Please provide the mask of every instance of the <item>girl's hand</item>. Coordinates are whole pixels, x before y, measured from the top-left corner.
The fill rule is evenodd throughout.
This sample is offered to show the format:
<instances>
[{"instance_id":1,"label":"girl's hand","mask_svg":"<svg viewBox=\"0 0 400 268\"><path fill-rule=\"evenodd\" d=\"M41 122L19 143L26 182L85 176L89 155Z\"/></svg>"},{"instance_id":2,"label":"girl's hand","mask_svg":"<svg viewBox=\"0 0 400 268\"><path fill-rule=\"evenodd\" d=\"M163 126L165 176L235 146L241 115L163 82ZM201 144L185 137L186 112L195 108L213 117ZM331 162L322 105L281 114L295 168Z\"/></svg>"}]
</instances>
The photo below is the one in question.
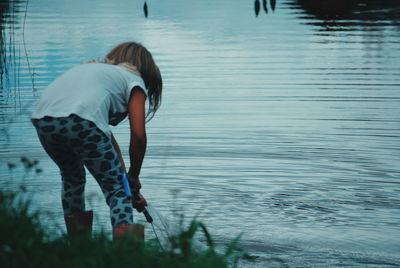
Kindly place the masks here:
<instances>
[{"instance_id":1,"label":"girl's hand","mask_svg":"<svg viewBox=\"0 0 400 268\"><path fill-rule=\"evenodd\" d=\"M147 202L144 197L140 194L141 185L140 180L138 177L132 178L130 175L129 177L129 182L132 194L133 194L132 205L138 212L142 212L145 208L146 205L147 207Z\"/></svg>"},{"instance_id":2,"label":"girl's hand","mask_svg":"<svg viewBox=\"0 0 400 268\"><path fill-rule=\"evenodd\" d=\"M128 173L129 179L129 183L131 190L131 191L134 195L139 193L141 188L141 186L140 179L138 177L132 178Z\"/></svg>"},{"instance_id":3,"label":"girl's hand","mask_svg":"<svg viewBox=\"0 0 400 268\"><path fill-rule=\"evenodd\" d=\"M147 202L143 196L139 193L137 193L132 200L132 206L139 212L140 212L144 211L146 206L147 206Z\"/></svg>"}]
</instances>

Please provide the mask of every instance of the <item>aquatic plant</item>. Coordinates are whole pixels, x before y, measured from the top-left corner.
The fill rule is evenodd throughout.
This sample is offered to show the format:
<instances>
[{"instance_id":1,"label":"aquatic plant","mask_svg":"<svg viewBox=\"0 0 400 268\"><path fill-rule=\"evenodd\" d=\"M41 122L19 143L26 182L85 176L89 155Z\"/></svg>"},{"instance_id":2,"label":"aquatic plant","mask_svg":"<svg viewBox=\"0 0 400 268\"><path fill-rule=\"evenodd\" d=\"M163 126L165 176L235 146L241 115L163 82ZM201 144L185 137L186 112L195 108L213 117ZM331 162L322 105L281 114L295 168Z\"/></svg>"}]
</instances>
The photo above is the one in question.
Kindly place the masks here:
<instances>
[{"instance_id":1,"label":"aquatic plant","mask_svg":"<svg viewBox=\"0 0 400 268\"><path fill-rule=\"evenodd\" d=\"M254 9L256 17L259 15L260 9L261 3L260 5L260 0L255 0L254 5ZM268 1L266 0L262 0L262 6L265 13L268 14L269 11L268 6ZM275 11L276 4L276 0L271 0L269 1L270 5L269 5L272 11Z\"/></svg>"},{"instance_id":2,"label":"aquatic plant","mask_svg":"<svg viewBox=\"0 0 400 268\"><path fill-rule=\"evenodd\" d=\"M0 1L0 95L5 103L6 105L9 100L15 101L15 105L20 104L20 70L23 58L25 58L32 84L32 89L35 94L34 72L31 66L29 59L25 41L25 27L27 15L29 0L19 1L8 0L2 1ZM22 52L26 57L22 57ZM20 19L22 13L22 22Z\"/></svg>"}]
</instances>

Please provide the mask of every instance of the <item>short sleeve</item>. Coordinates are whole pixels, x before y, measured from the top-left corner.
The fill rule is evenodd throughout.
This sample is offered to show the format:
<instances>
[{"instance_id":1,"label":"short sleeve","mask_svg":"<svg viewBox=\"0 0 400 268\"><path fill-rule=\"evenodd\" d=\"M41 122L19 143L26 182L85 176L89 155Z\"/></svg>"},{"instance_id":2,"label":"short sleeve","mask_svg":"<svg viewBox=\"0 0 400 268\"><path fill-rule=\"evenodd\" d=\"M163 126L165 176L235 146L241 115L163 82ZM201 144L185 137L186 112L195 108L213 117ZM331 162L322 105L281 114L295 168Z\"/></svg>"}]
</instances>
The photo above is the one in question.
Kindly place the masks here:
<instances>
[{"instance_id":1,"label":"short sleeve","mask_svg":"<svg viewBox=\"0 0 400 268\"><path fill-rule=\"evenodd\" d=\"M140 87L143 92L146 96L147 99L148 95L148 94L145 86L143 81L141 77L134 75L135 77L129 84L128 82L128 86L126 90L126 94L125 98L127 103L129 103L129 102L133 88L138 87Z\"/></svg>"}]
</instances>

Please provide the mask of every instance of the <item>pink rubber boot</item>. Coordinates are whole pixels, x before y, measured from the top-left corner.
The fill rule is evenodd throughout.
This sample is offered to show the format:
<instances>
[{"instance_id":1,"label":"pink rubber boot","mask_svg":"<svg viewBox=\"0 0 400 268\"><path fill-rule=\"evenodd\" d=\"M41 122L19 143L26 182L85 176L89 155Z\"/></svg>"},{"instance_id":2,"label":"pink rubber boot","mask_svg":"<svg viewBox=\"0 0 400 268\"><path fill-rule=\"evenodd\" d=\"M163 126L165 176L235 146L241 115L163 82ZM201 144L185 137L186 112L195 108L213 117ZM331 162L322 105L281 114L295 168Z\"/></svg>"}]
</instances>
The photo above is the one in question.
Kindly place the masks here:
<instances>
[{"instance_id":1,"label":"pink rubber boot","mask_svg":"<svg viewBox=\"0 0 400 268\"><path fill-rule=\"evenodd\" d=\"M92 230L93 216L93 211L85 211L83 212L79 212L72 215L64 216L67 231L68 235L72 236L73 237L85 235L91 235Z\"/></svg>"},{"instance_id":2,"label":"pink rubber boot","mask_svg":"<svg viewBox=\"0 0 400 268\"><path fill-rule=\"evenodd\" d=\"M115 227L113 230L113 240L130 239L132 239L139 242L144 242L144 226L139 224L135 224L133 225L126 225Z\"/></svg>"}]
</instances>

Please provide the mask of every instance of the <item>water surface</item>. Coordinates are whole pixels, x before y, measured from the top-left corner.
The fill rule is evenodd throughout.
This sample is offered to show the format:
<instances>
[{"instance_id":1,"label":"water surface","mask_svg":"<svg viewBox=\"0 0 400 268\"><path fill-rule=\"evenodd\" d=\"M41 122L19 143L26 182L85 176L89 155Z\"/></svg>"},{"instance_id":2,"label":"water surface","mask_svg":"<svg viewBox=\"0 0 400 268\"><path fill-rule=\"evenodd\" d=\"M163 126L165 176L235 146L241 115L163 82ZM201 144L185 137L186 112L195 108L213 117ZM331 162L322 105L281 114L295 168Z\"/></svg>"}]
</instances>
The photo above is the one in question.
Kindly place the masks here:
<instances>
[{"instance_id":1,"label":"water surface","mask_svg":"<svg viewBox=\"0 0 400 268\"><path fill-rule=\"evenodd\" d=\"M23 155L40 160L44 173L25 178L38 208L47 212L50 229L62 228L59 175L57 169L41 148L28 119L34 103L46 85L65 70L88 59L101 57L117 43L128 40L139 40L152 52L162 72L165 84L162 106L155 118L148 124L148 150L142 171L143 193L157 210L172 217L175 209L183 210L188 219L195 215L205 222L218 242L227 243L244 231L241 246L254 255L260 256L254 263L242 262L241 267L265 267L270 257L279 257L292 267L319 266L400 266L400 236L400 68L400 6L394 1L367 1L363 4L352 4L327 13L305 1L279 1L274 13L254 15L253 1L148 1L150 18L144 19L141 1L62 1L36 0L28 3L26 22L24 27L25 2L18 2L9 19L2 21L6 28L2 30L15 48L16 65L10 69L10 76L18 74L1 93L0 125L2 130L0 154L2 185L12 189L17 187L17 179L10 180L6 162L16 162ZM89 200L87 207L95 209L95 229L110 229L107 208L92 177L88 176L86 193ZM126 122L113 130L127 158L129 128ZM14 177L24 177L24 169L16 168ZM23 45L24 39L30 65L28 66Z\"/></svg>"}]
</instances>

